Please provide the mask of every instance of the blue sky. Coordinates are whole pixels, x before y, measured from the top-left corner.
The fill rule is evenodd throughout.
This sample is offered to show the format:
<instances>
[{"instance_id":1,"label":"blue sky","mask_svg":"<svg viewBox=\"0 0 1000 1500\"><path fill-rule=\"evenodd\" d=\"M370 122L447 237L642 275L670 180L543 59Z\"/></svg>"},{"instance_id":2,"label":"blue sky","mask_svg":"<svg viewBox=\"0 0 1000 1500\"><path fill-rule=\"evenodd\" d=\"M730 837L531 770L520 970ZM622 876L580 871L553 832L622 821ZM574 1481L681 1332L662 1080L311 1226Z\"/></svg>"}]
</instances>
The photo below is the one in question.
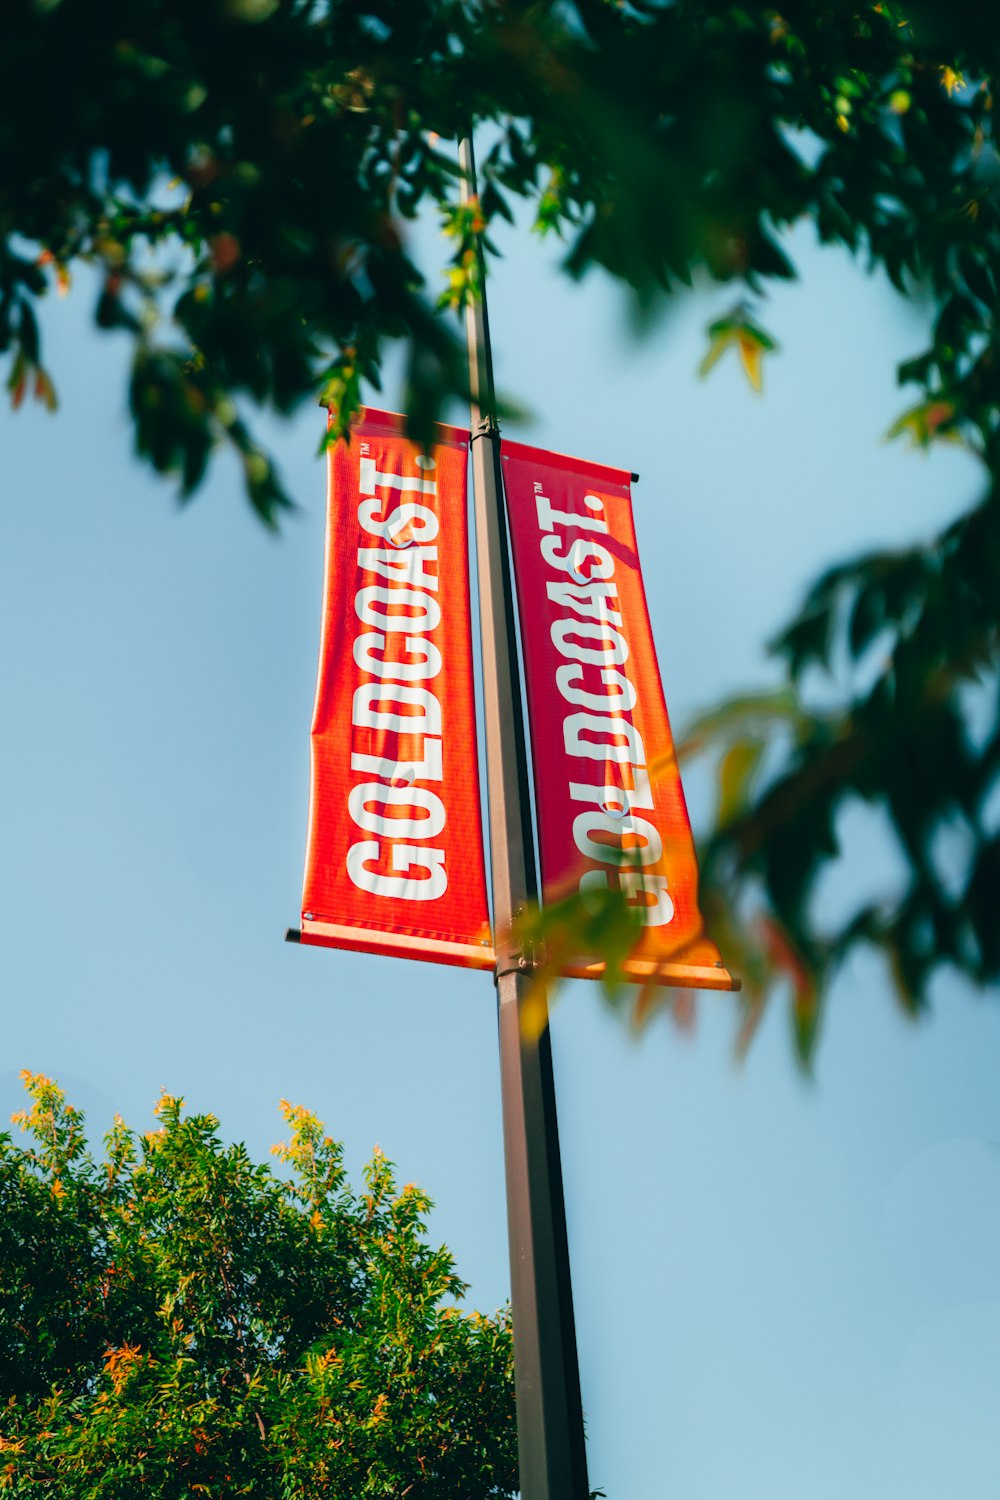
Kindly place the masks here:
<instances>
[{"instance_id":1,"label":"blue sky","mask_svg":"<svg viewBox=\"0 0 1000 1500\"><path fill-rule=\"evenodd\" d=\"M82 277L70 297L49 307L43 328L63 410L0 411L0 623L3 645L0 1109L17 1109L22 1066L55 1074L100 1133L116 1110L143 1127L161 1087L221 1116L224 1131L262 1158L281 1133L280 1097L313 1107L346 1145L355 1172L376 1142L437 1201L431 1231L453 1248L475 1305L492 1309L508 1294L493 989L487 976L283 944L299 908L322 567L323 490L318 409L266 429L300 509L275 540L254 523L228 460L187 510L128 455L125 340L91 331L92 290ZM585 985L567 986L554 1019L554 1044L591 1477L614 1500L852 1499L994 1500L1000 1486L1000 1261L1000 1007L947 978L936 984L932 1014L915 1027L902 1018L879 962L857 958L833 993L813 1081L795 1073L784 1005L773 1006L744 1065L734 1064L735 1009L726 997L703 997L693 1040L661 1018L637 1044ZM907 398L894 388L894 361L921 348L921 317L839 255L793 239L804 279L769 299L763 320L782 345L756 398L729 356L705 383L695 379L707 322L733 300L720 291L689 296L639 344L628 333L622 294L596 277L574 287L556 275L557 249L512 232L490 288L499 382L535 412L525 440L639 470L635 515L668 704L676 726L724 692L774 680L762 643L787 619L812 576L835 557L928 535L974 495L977 475L960 452L918 457L880 438ZM842 826L848 854L822 895L832 910L892 878L896 858L871 815L851 809ZM688 784L696 826L712 806L706 777ZM422 229L421 253L440 254L433 231Z\"/></svg>"}]
</instances>

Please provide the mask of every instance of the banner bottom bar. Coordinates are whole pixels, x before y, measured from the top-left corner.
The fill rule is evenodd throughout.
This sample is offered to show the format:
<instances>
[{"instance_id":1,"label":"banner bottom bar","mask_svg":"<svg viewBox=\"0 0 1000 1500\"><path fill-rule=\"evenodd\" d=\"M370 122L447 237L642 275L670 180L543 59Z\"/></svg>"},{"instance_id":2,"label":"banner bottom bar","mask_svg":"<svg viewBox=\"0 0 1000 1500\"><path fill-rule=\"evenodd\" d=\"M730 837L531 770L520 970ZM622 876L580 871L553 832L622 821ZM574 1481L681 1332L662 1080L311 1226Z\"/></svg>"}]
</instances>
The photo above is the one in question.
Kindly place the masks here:
<instances>
[{"instance_id":1,"label":"banner bottom bar","mask_svg":"<svg viewBox=\"0 0 1000 1500\"><path fill-rule=\"evenodd\" d=\"M302 944L376 953L380 955L441 963L486 971L494 970L496 959L492 945L459 942L371 930L323 921L303 919L301 929L288 929L285 940Z\"/></svg>"},{"instance_id":2,"label":"banner bottom bar","mask_svg":"<svg viewBox=\"0 0 1000 1500\"><path fill-rule=\"evenodd\" d=\"M742 989L742 980L730 974L726 967L713 965L695 965L634 959L625 961L620 967L621 974L627 981L642 984L656 984L661 986L734 992ZM581 961L562 970L563 977L600 980L606 972L606 963Z\"/></svg>"}]
</instances>

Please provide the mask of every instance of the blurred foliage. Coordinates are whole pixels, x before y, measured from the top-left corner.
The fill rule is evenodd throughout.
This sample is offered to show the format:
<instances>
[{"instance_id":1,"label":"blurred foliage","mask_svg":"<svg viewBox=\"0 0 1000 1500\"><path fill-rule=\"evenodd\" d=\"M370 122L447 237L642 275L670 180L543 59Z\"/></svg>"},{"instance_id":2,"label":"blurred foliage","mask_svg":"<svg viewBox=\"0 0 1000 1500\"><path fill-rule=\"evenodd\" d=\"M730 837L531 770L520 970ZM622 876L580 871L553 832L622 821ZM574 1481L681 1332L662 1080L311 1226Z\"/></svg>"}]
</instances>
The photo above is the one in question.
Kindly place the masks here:
<instances>
[{"instance_id":1,"label":"blurred foliage","mask_svg":"<svg viewBox=\"0 0 1000 1500\"><path fill-rule=\"evenodd\" d=\"M754 291L794 270L779 242L783 227L809 216L822 236L882 265L902 292L928 287L939 309L932 348L905 373L930 401L954 406L953 427L980 435L996 382L991 344L999 172L992 125L993 28L967 0L940 17L933 6L790 4L782 9L682 0L179 0L10 0L0 78L0 350L9 350L11 399L55 402L55 386L43 364L35 305L50 290L66 291L74 261L88 261L102 273L96 323L131 339L135 351L129 401L138 453L192 494L219 444L236 449L254 507L272 525L290 500L247 424L254 406L285 412L322 394L346 425L366 380L376 385L387 340L409 344L409 408L425 432L444 394L465 389L465 358L454 320L435 313L461 308L478 290L477 238L520 197L531 203L538 231L563 236L571 275L598 264L626 281L645 306L698 273ZM443 293L427 289L406 251L406 221L436 207L451 248ZM755 383L769 339L745 309L714 327L707 364L732 344ZM454 141L469 128L489 124L478 204L461 205Z\"/></svg>"},{"instance_id":2,"label":"blurred foliage","mask_svg":"<svg viewBox=\"0 0 1000 1500\"><path fill-rule=\"evenodd\" d=\"M737 309L712 329L706 366L732 347L755 385L770 341L752 306L769 281L794 275L781 233L803 219L930 310L929 346L897 371L916 396L893 430L917 443L960 442L982 462L984 492L974 508L924 547L863 557L824 576L775 647L787 665L793 704L785 717L739 703L711 719L725 788L704 865L706 900L731 966L744 970L747 1036L777 971L790 979L798 1049L810 1056L830 975L857 943L884 951L907 1009L918 1010L941 963L984 985L1000 973L1000 835L992 792L1000 744L996 670L998 575L1000 174L994 108L1000 29L992 7L964 0L948 4L790 0L778 7L709 0L108 0L8 0L0 80L0 347L9 351L11 400L57 400L40 348L36 303L85 260L102 273L97 324L132 341L131 409L138 452L192 494L220 444L239 454L253 507L271 525L290 500L248 425L254 406L285 412L321 394L345 426L367 380L376 386L387 341L407 341L410 414L421 437L446 393L465 389L466 364L453 313L479 292L476 240L525 199L539 232L562 237L570 276L600 266L630 286L641 308L697 278L735 286ZM816 914L816 886L838 853L840 812L856 797L886 812L909 872L899 893L828 930ZM426 288L406 249L406 220L436 207L450 246L444 293ZM479 203L461 206L454 141L484 125ZM958 879L940 864L941 830L965 840ZM837 705L813 713L808 682L829 672Z\"/></svg>"},{"instance_id":3,"label":"blurred foliage","mask_svg":"<svg viewBox=\"0 0 1000 1500\"><path fill-rule=\"evenodd\" d=\"M509 1316L465 1313L453 1301L465 1291L448 1252L426 1244L427 1197L411 1184L398 1189L390 1164L376 1151L359 1194L346 1183L341 1149L304 1108L282 1105L291 1140L275 1149L288 1175L251 1163L242 1145L224 1146L212 1115L184 1116L181 1099L162 1097L158 1129L140 1137L117 1118L105 1140L106 1160L96 1161L86 1148L82 1118L49 1079L25 1074L32 1106L17 1117L29 1144L0 1137L0 1493L53 1500L146 1495L162 1500L207 1496L342 1500L409 1494L415 1500L498 1500L518 1489Z\"/></svg>"},{"instance_id":4,"label":"blurred foliage","mask_svg":"<svg viewBox=\"0 0 1000 1500\"><path fill-rule=\"evenodd\" d=\"M981 987L1000 978L1000 811L997 773L1000 768L1000 687L997 610L1000 575L1000 498L992 482L984 498L929 545L869 554L830 569L812 588L799 615L772 645L787 669L791 687L775 695L723 703L693 726L679 753L712 752L718 757L720 792L714 830L702 849L704 914L731 967L744 976L744 1040L748 1040L778 979L790 980L796 1045L804 1062L812 1057L823 998L840 963L859 946L883 953L899 999L909 1015L925 1007L934 973L948 965ZM864 898L836 921L825 912L821 884L840 855L844 813L859 802L879 812L902 873L872 897L863 868L855 867ZM834 706L816 708L818 685Z\"/></svg>"}]
</instances>

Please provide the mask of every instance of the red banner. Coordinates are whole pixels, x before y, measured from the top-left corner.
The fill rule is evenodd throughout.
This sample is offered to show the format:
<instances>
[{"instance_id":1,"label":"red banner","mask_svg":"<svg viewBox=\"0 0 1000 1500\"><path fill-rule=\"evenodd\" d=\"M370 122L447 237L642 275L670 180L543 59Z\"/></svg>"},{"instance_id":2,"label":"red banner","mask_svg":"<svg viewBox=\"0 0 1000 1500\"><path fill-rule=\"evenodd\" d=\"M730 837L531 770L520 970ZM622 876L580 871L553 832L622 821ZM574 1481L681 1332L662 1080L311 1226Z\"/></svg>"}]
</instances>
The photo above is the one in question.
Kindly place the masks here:
<instances>
[{"instance_id":1,"label":"red banner","mask_svg":"<svg viewBox=\"0 0 1000 1500\"><path fill-rule=\"evenodd\" d=\"M467 432L443 426L429 456L405 438L400 417L368 409L354 426L350 444L339 442L330 452L325 586L318 686L312 731L312 774L301 941L488 969L493 967L483 860L471 651L467 509Z\"/></svg>"},{"instance_id":2,"label":"red banner","mask_svg":"<svg viewBox=\"0 0 1000 1500\"><path fill-rule=\"evenodd\" d=\"M530 723L544 901L551 904L575 891L620 886L643 914L642 935L624 969L632 978L708 988L732 988L734 983L705 931L697 900L697 864L658 668L636 546L628 473L504 440L503 469L514 560ZM568 973L597 978L604 966L585 953Z\"/></svg>"}]
</instances>

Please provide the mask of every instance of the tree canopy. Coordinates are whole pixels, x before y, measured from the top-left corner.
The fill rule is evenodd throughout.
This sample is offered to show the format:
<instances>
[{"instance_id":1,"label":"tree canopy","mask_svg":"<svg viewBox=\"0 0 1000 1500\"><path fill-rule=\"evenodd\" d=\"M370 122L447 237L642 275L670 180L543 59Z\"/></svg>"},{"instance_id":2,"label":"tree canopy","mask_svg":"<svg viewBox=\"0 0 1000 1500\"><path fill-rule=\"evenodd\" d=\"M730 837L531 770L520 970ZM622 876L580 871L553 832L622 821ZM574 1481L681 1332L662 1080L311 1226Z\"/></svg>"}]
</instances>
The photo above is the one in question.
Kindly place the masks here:
<instances>
[{"instance_id":1,"label":"tree canopy","mask_svg":"<svg viewBox=\"0 0 1000 1500\"><path fill-rule=\"evenodd\" d=\"M322 395L345 426L392 339L408 344L408 410L423 435L445 395L465 388L464 356L451 313L478 293L477 239L519 199L530 203L538 231L563 236L570 276L600 267L629 285L644 308L699 280L734 285L734 310L711 328L706 366L732 345L755 380L771 343L755 301L771 279L795 275L781 234L800 220L929 307L928 347L897 371L912 393L895 429L916 443L962 442L982 463L979 501L926 544L837 563L817 582L774 646L788 670L783 693L742 698L701 719L687 745L719 751L720 804L703 869L711 924L744 977L749 1031L778 973L792 980L797 1045L807 1057L816 1038L822 995L838 965L859 943L884 951L905 1007L919 1010L942 963L983 985L1000 975L1000 933L994 917L1000 845L991 799L1000 752L996 662L1000 534L997 328L1000 180L993 107L1000 40L988 8L963 0L947 5L791 0L779 8L711 0L196 0L13 0L0 67L0 345L10 351L11 398L57 399L39 340L36 302L86 260L101 270L98 326L126 331L134 348L129 398L138 453L192 494L218 445L236 448L255 510L272 525L289 499L250 427L254 405L284 412ZM823 871L838 855L838 814L856 798L884 809L909 871L899 890L828 929L812 900ZM427 286L407 253L405 222L423 210L439 211L452 252L442 292ZM478 201L461 206L453 142L476 125L488 126ZM966 849L958 885L941 866L940 830L956 830ZM810 683L836 671L838 702L818 712Z\"/></svg>"},{"instance_id":2,"label":"tree canopy","mask_svg":"<svg viewBox=\"0 0 1000 1500\"><path fill-rule=\"evenodd\" d=\"M287 1176L250 1161L242 1145L225 1146L213 1115L184 1115L181 1099L161 1097L158 1128L141 1137L116 1116L101 1162L86 1148L83 1117L45 1076L24 1074L32 1105L18 1119L29 1143L0 1134L0 1490L12 1496L109 1497L146 1494L159 1500L191 1500L198 1495L337 1500L408 1495L415 1500L500 1500L518 1489L510 1323L506 1310L486 1318L457 1304L465 1290L447 1250L426 1243L427 1197L414 1184L397 1187L390 1162L375 1152L358 1193L347 1184L341 1148L303 1108L282 1104L291 1139L275 1149Z\"/></svg>"}]
</instances>

